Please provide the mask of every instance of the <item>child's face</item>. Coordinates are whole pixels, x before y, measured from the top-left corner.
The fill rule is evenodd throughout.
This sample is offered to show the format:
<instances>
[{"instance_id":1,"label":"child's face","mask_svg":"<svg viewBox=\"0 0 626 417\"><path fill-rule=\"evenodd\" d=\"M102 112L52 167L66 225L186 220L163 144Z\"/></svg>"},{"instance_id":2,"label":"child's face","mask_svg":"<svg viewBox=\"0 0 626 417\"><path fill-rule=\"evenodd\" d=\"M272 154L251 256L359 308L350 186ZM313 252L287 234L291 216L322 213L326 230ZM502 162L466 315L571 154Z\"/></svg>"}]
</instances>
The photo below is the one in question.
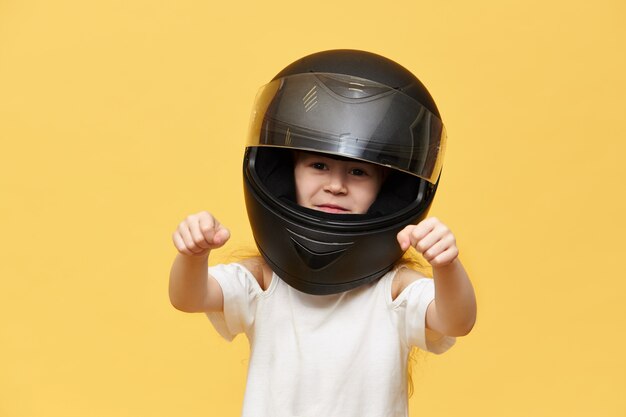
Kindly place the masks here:
<instances>
[{"instance_id":1,"label":"child's face","mask_svg":"<svg viewBox=\"0 0 626 417\"><path fill-rule=\"evenodd\" d=\"M375 200L385 177L385 168L372 164L355 160L341 160L306 152L297 152L295 158L295 167L294 171L297 202L301 206L330 213L345 214L364 214Z\"/></svg>"}]
</instances>

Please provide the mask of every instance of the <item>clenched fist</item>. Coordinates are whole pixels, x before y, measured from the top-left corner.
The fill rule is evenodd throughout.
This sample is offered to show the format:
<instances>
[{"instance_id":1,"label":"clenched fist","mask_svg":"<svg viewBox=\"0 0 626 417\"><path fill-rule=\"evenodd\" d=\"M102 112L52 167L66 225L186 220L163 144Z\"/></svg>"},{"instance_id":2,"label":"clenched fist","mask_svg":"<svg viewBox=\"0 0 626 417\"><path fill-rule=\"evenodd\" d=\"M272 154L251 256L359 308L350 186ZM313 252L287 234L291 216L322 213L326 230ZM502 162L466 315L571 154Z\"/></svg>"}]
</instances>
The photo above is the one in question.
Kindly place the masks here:
<instances>
[{"instance_id":1,"label":"clenched fist","mask_svg":"<svg viewBox=\"0 0 626 417\"><path fill-rule=\"evenodd\" d=\"M213 249L219 248L225 244L230 238L230 234L229 230L220 224L210 213L205 211L190 215L186 219L181 222L172 236L173 242L178 251L182 254L190 256L205 256Z\"/></svg>"},{"instance_id":2,"label":"clenched fist","mask_svg":"<svg viewBox=\"0 0 626 417\"><path fill-rule=\"evenodd\" d=\"M434 267L438 267L447 265L453 262L458 256L459 252L456 243L456 239L448 227L435 217L425 219L416 225L409 225L397 234L397 239L402 249L406 251L411 246L421 253L426 260Z\"/></svg>"}]
</instances>

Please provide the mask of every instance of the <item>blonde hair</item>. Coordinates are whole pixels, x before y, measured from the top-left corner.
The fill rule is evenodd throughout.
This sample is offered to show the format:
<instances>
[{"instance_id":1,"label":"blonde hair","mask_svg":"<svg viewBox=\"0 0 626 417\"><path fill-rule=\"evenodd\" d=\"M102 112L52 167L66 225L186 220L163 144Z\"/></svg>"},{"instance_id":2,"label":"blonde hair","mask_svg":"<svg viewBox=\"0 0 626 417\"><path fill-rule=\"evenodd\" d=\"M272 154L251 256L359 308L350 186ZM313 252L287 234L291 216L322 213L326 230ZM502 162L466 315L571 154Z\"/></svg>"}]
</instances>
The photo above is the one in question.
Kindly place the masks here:
<instances>
[{"instance_id":1,"label":"blonde hair","mask_svg":"<svg viewBox=\"0 0 626 417\"><path fill-rule=\"evenodd\" d=\"M236 263L245 260L253 259L261 261L262 259L261 255L258 249L254 246L247 245L245 246L241 246L223 255L220 260L225 263Z\"/></svg>"},{"instance_id":2,"label":"blonde hair","mask_svg":"<svg viewBox=\"0 0 626 417\"><path fill-rule=\"evenodd\" d=\"M428 277L432 277L432 268L428 262L412 247L404 253L402 258L394 265L395 268L406 267L415 270ZM407 380L408 398L412 397L415 391L413 376L414 374L414 369L422 355L423 352L415 346L412 346L408 354L407 361Z\"/></svg>"}]
</instances>

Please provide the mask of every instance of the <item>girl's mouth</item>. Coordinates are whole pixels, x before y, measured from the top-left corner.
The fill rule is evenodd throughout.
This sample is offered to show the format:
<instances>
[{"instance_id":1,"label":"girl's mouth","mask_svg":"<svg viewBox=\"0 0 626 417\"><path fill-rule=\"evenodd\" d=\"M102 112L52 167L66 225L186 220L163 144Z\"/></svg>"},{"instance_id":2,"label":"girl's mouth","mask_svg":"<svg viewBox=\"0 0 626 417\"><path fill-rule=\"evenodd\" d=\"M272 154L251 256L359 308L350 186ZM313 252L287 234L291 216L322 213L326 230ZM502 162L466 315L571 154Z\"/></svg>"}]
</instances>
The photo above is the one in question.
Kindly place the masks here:
<instances>
[{"instance_id":1,"label":"girl's mouth","mask_svg":"<svg viewBox=\"0 0 626 417\"><path fill-rule=\"evenodd\" d=\"M344 214L349 212L349 210L341 206L336 205L332 204L322 204L320 205L315 205L316 209L329 213L334 213L339 214L344 213Z\"/></svg>"}]
</instances>

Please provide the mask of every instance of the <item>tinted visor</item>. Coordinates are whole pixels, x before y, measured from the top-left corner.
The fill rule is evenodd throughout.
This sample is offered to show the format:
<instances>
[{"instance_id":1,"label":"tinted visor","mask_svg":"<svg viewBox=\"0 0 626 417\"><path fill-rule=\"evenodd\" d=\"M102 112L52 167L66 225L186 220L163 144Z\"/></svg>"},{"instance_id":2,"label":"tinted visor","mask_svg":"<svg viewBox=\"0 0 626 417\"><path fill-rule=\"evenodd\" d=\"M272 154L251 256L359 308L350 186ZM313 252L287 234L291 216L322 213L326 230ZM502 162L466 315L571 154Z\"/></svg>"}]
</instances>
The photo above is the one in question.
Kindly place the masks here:
<instances>
[{"instance_id":1,"label":"tinted visor","mask_svg":"<svg viewBox=\"0 0 626 417\"><path fill-rule=\"evenodd\" d=\"M361 160L401 170L424 179L435 184L440 173L445 142L445 129L440 119L415 100L400 91L372 81L346 75L321 73L305 73L274 80L260 89L255 100L249 133L248 146L273 146L328 153Z\"/></svg>"}]
</instances>

